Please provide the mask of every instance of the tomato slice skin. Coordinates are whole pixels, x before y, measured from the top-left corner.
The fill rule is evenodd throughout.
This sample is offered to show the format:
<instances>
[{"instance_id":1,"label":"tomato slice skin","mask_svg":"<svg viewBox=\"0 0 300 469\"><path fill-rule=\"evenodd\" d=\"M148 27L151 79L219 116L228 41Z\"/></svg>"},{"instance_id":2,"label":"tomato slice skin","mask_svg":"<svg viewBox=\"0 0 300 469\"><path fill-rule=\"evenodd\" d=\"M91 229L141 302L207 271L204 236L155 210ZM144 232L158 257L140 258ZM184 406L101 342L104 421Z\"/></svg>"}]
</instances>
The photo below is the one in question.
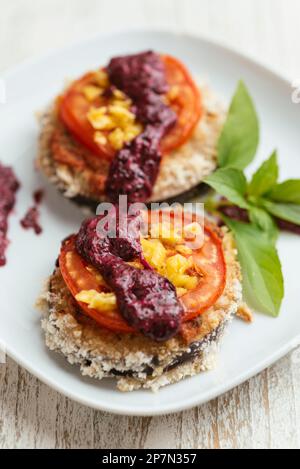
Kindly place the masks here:
<instances>
[{"instance_id":1,"label":"tomato slice skin","mask_svg":"<svg viewBox=\"0 0 300 469\"><path fill-rule=\"evenodd\" d=\"M81 78L73 83L72 85L62 97L59 104L59 116L68 129L77 140L98 156L108 160L112 160L115 154L115 151L108 143L104 145L94 141L94 130L87 118L87 114L91 106L91 103L87 101L82 92L82 88L85 86L93 83L93 73L89 72ZM105 105L107 104L107 99L101 97L96 101L98 106Z\"/></svg>"},{"instance_id":2,"label":"tomato slice skin","mask_svg":"<svg viewBox=\"0 0 300 469\"><path fill-rule=\"evenodd\" d=\"M196 288L181 296L180 299L185 311L182 321L186 322L194 319L211 307L222 294L224 290L226 281L226 264L222 245L222 241L211 225L204 220L204 242L200 249L193 250L193 260L196 271L202 276ZM195 222L199 222L201 226L202 220L195 214L185 212L177 213L171 212L171 218L175 219L184 217L184 224L189 224Z\"/></svg>"},{"instance_id":3,"label":"tomato slice skin","mask_svg":"<svg viewBox=\"0 0 300 469\"><path fill-rule=\"evenodd\" d=\"M197 252L193 253L193 259L196 270L201 273L202 277L196 289L187 293L180 298L185 310L183 321L188 321L194 319L205 311L214 304L224 291L226 278L226 265L222 245L218 236L210 229L206 227L204 229L205 239L203 247Z\"/></svg>"},{"instance_id":4,"label":"tomato slice skin","mask_svg":"<svg viewBox=\"0 0 300 469\"><path fill-rule=\"evenodd\" d=\"M64 280L73 297L74 297L82 290L95 290L102 293L104 290L100 285L93 273L87 270L87 265L83 259L79 255L75 249L75 235L64 242L59 258L59 266ZM128 325L117 310L108 312L100 312L94 309L88 307L88 305L82 302L78 302L78 303L85 314L95 320L99 325L111 330L124 333L137 333L137 331Z\"/></svg>"},{"instance_id":5,"label":"tomato slice skin","mask_svg":"<svg viewBox=\"0 0 300 469\"><path fill-rule=\"evenodd\" d=\"M165 66L167 82L172 87L178 87L178 93L170 104L178 116L178 120L176 124L163 139L161 143L161 149L163 153L168 153L182 145L189 139L193 131L201 116L202 112L200 93L190 74L184 65L178 60L168 55L161 56ZM82 88L87 85L93 84L93 73L89 72L78 80L74 82L61 98L59 104L59 116L68 129L76 139L99 157L106 159L110 161L114 158L116 152L109 143L103 144L94 142L94 130L87 118L87 113L92 105L103 106L107 104L108 98L100 97L92 104L86 99L82 92Z\"/></svg>"},{"instance_id":6,"label":"tomato slice skin","mask_svg":"<svg viewBox=\"0 0 300 469\"><path fill-rule=\"evenodd\" d=\"M167 55L162 55L162 59L164 63L166 72L166 78L170 88L174 87L178 87L178 94L171 103L171 106L177 114L177 123L168 133L163 139L161 143L161 149L163 153L169 153L184 144L191 136L196 126L202 115L202 108L200 92L192 77L184 64L174 57Z\"/></svg>"},{"instance_id":7,"label":"tomato slice skin","mask_svg":"<svg viewBox=\"0 0 300 469\"><path fill-rule=\"evenodd\" d=\"M192 320L201 314L214 304L224 291L226 279L226 265L222 246L222 242L217 234L209 227L205 225L204 230L205 237L203 246L199 249L194 251L193 256L194 264L196 269L201 275L199 282L196 288L181 296L180 300L184 308L184 315L182 321L185 322ZM59 264L62 276L69 290L74 298L81 290L95 290L99 292L107 291L103 285L101 286L94 273L87 269L88 266L84 259L80 257L75 248L75 236L72 236L63 243L59 259ZM138 333L135 329L128 325L117 309L110 311L100 311L90 308L84 303L78 302L83 312L88 316L95 320L99 325L116 332L125 333ZM189 223L197 220L192 214L190 219L187 218L185 213L185 222Z\"/></svg>"}]
</instances>

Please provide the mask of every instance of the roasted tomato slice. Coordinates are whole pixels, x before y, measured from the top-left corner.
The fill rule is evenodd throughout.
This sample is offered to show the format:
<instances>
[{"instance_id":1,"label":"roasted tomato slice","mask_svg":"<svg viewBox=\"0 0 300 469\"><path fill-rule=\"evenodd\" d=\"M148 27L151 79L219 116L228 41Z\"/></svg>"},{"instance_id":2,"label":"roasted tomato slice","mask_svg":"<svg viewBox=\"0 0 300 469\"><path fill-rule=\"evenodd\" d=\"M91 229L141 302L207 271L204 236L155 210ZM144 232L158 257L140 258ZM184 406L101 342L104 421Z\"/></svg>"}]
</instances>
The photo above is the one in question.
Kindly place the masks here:
<instances>
[{"instance_id":1,"label":"roasted tomato slice","mask_svg":"<svg viewBox=\"0 0 300 469\"><path fill-rule=\"evenodd\" d=\"M222 246L222 243L219 237L213 230L206 226L204 230L204 240L203 244L200 248L193 251L193 257L194 267L199 276L199 281L195 289L189 291L179 298L185 310L183 319L184 323L196 317L212 306L221 295L224 289L226 280L226 268ZM109 291L99 279L99 275L81 258L75 249L74 241L76 237L72 237L63 244L59 259L59 263L62 275L69 290L74 297L82 290L95 290L100 293ZM80 306L86 315L92 318L100 325L114 331L132 333L136 332L133 328L128 325L117 309L101 311L91 308L85 303L79 302ZM193 216L189 219L185 217L185 222L189 223L195 220Z\"/></svg>"},{"instance_id":2,"label":"roasted tomato slice","mask_svg":"<svg viewBox=\"0 0 300 469\"><path fill-rule=\"evenodd\" d=\"M72 237L63 243L59 259L59 264L62 275L69 290L74 297L82 290L95 290L100 293L107 291L98 279L96 274L90 268L84 260L80 257L75 248L75 237ZM79 301L79 304L85 314L95 320L98 324L111 330L130 333L131 332L135 332L137 331L128 325L117 310L105 311L101 312L95 309L89 308L87 304Z\"/></svg>"},{"instance_id":3,"label":"roasted tomato slice","mask_svg":"<svg viewBox=\"0 0 300 469\"><path fill-rule=\"evenodd\" d=\"M169 96L170 106L174 109L178 116L178 121L174 128L165 136L161 143L162 152L167 153L185 143L191 135L201 115L201 103L199 91L188 71L182 63L171 56L163 55L162 59L165 65L167 80L170 86L170 91ZM63 122L69 130L75 137L79 141L98 156L111 160L114 156L116 152L111 145L107 142L103 144L94 141L94 137L95 131L87 118L87 114L91 106L98 107L106 105L109 99L105 96L99 96L92 102L87 99L82 91L85 86L90 85L95 85L95 80L93 72L87 74L72 84L61 98L59 102L59 114Z\"/></svg>"},{"instance_id":4,"label":"roasted tomato slice","mask_svg":"<svg viewBox=\"0 0 300 469\"><path fill-rule=\"evenodd\" d=\"M222 244L218 236L207 226L204 230L204 243L201 249L197 250L193 253L193 258L195 269L200 275L200 279L196 289L190 291L181 297L180 299L185 309L184 322L193 319L213 305L223 292L225 287L226 277L226 266L223 251Z\"/></svg>"},{"instance_id":5,"label":"roasted tomato slice","mask_svg":"<svg viewBox=\"0 0 300 469\"><path fill-rule=\"evenodd\" d=\"M183 322L191 320L195 318L212 306L224 291L226 280L226 266L222 244L222 241L207 221L204 221L204 232L203 243L199 249L194 249L192 254L194 267L199 276L199 281L195 289L189 291L179 298L185 311ZM174 219L184 216L184 224L186 225L195 222L201 222L196 214L186 213L181 212L173 214Z\"/></svg>"},{"instance_id":6,"label":"roasted tomato slice","mask_svg":"<svg viewBox=\"0 0 300 469\"><path fill-rule=\"evenodd\" d=\"M96 143L94 140L95 131L89 121L88 122L87 114L91 107L92 106L100 107L106 105L108 101L108 98L100 96L93 102L88 101L88 100L82 92L84 87L90 85L95 85L94 74L91 72L85 75L81 78L73 83L67 91L61 98L58 104L59 106L59 114L62 120L68 129L80 142L97 155L111 160L116 152L109 143L104 144Z\"/></svg>"},{"instance_id":7,"label":"roasted tomato slice","mask_svg":"<svg viewBox=\"0 0 300 469\"><path fill-rule=\"evenodd\" d=\"M168 153L184 144L191 136L202 114L202 109L200 93L198 88L186 67L178 60L168 55L163 55L162 58L165 66L167 81L170 87L170 105L177 114L178 119L176 124L163 139L161 143L161 148L164 153Z\"/></svg>"}]
</instances>

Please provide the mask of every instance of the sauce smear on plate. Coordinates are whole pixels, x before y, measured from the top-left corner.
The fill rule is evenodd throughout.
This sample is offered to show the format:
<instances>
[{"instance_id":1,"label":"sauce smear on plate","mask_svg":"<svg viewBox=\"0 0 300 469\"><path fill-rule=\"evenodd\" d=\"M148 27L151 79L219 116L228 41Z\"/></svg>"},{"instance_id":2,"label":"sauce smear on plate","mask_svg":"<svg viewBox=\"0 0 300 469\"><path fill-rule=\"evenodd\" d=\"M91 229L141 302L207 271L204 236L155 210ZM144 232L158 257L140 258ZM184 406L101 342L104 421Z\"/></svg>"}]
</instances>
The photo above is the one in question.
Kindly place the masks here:
<instances>
[{"instance_id":1,"label":"sauce smear on plate","mask_svg":"<svg viewBox=\"0 0 300 469\"><path fill-rule=\"evenodd\" d=\"M12 168L4 166L0 162L0 266L6 265L6 260L5 253L8 243L7 235L8 225L8 217L10 213L14 207L16 199L15 195L20 185L16 177Z\"/></svg>"},{"instance_id":2,"label":"sauce smear on plate","mask_svg":"<svg viewBox=\"0 0 300 469\"><path fill-rule=\"evenodd\" d=\"M40 235L38 234L42 233L42 228L39 222L39 215L40 217L38 206L41 202L43 198L44 195L43 190L39 189L33 193L34 206L30 207L23 218L22 218L20 222L21 226L25 229L33 229L35 233L35 234Z\"/></svg>"}]
</instances>

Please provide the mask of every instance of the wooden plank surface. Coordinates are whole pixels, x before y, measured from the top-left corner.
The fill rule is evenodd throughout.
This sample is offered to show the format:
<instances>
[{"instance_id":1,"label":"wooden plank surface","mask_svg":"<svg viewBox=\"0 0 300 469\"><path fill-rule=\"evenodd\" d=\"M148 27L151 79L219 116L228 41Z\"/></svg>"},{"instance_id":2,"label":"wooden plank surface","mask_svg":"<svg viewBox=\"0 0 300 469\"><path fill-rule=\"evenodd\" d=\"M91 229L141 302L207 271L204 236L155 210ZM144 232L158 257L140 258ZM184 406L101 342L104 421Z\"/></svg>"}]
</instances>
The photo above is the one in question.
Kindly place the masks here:
<instances>
[{"instance_id":1,"label":"wooden plank surface","mask_svg":"<svg viewBox=\"0 0 300 469\"><path fill-rule=\"evenodd\" d=\"M272 367L226 394L201 407L170 416L147 418L134 418L112 415L87 408L68 399L49 388L9 359L5 365L0 365L0 448L84 448L286 448L300 448L300 348L285 357ZM203 35L239 49L253 56L290 76L291 80L300 79L300 49L299 32L300 2L296 0L128 0L87 0L39 0L0 0L0 72L23 59L49 50L98 31L125 29L133 26L165 28Z\"/></svg>"}]
</instances>

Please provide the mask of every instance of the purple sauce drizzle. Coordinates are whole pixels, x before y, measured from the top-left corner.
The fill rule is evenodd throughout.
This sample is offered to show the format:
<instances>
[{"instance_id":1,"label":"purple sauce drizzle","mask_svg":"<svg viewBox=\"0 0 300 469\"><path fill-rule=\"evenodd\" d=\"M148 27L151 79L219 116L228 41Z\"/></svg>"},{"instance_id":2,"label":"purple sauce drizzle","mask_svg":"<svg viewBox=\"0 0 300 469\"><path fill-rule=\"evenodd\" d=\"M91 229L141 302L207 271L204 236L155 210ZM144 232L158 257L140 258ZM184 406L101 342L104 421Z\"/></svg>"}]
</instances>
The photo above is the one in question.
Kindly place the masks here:
<instances>
[{"instance_id":1,"label":"purple sauce drizzle","mask_svg":"<svg viewBox=\"0 0 300 469\"><path fill-rule=\"evenodd\" d=\"M38 235L42 233L42 228L39 222L39 219L40 215L38 205L40 205L44 195L43 189L39 189L33 192L33 194L34 206L30 207L27 211L23 218L20 221L21 226L25 229L33 229L36 235L37 234Z\"/></svg>"},{"instance_id":2,"label":"purple sauce drizzle","mask_svg":"<svg viewBox=\"0 0 300 469\"><path fill-rule=\"evenodd\" d=\"M20 185L14 173L12 168L4 166L0 162L0 266L6 265L6 260L5 253L8 243L7 235L8 225L8 217L13 208L15 204L16 199L15 195Z\"/></svg>"},{"instance_id":3,"label":"purple sauce drizzle","mask_svg":"<svg viewBox=\"0 0 300 469\"><path fill-rule=\"evenodd\" d=\"M275 218L275 222L277 223L279 229L281 230L290 232L295 234L300 235L300 226L294 223L284 220L277 218Z\"/></svg>"},{"instance_id":4,"label":"purple sauce drizzle","mask_svg":"<svg viewBox=\"0 0 300 469\"><path fill-rule=\"evenodd\" d=\"M76 238L76 248L79 254L100 271L106 282L112 289L116 295L119 310L127 323L148 337L156 341L164 341L169 339L177 333L180 327L183 309L177 298L175 287L168 280L146 266L145 270L139 269L125 263L138 258L143 260L139 234L140 230L140 216L127 217L129 226L126 236L123 231L117 218L116 225L117 237L113 238L99 232L97 226L103 217L97 216L87 220L83 223Z\"/></svg>"},{"instance_id":5,"label":"purple sauce drizzle","mask_svg":"<svg viewBox=\"0 0 300 469\"><path fill-rule=\"evenodd\" d=\"M125 92L133 101L133 109L139 121L145 125L144 131L117 153L111 164L106 186L106 194L112 201L117 202L120 194L127 194L129 203L148 200L157 176L162 155L159 148L160 141L163 137L175 124L177 120L176 113L162 101L162 95L168 91L168 85L165 78L164 66L158 54L149 51L138 54L113 58L107 68L110 82L119 89Z\"/></svg>"},{"instance_id":6,"label":"purple sauce drizzle","mask_svg":"<svg viewBox=\"0 0 300 469\"><path fill-rule=\"evenodd\" d=\"M226 216L234 220L243 222L248 223L250 222L249 216L247 210L238 207L233 205L221 206L217 209ZM300 235L300 226L294 223L281 219L274 217L274 219L279 229L283 231L287 231L295 234ZM220 222L221 224L225 224L221 221Z\"/></svg>"},{"instance_id":7,"label":"purple sauce drizzle","mask_svg":"<svg viewBox=\"0 0 300 469\"><path fill-rule=\"evenodd\" d=\"M33 199L36 205L40 205L43 199L44 195L44 190L42 189L37 189L37 190L33 192Z\"/></svg>"},{"instance_id":8,"label":"purple sauce drizzle","mask_svg":"<svg viewBox=\"0 0 300 469\"><path fill-rule=\"evenodd\" d=\"M218 209L219 211L229 218L236 221L240 221L245 223L249 223L250 221L247 210L241 208L237 206L231 205L227 205L229 206L220 206Z\"/></svg>"},{"instance_id":9,"label":"purple sauce drizzle","mask_svg":"<svg viewBox=\"0 0 300 469\"><path fill-rule=\"evenodd\" d=\"M29 208L25 215L20 221L21 226L25 229L33 229L35 233L35 234L40 235L38 234L42 233L42 228L39 223L39 212L37 207L35 206L34 206Z\"/></svg>"}]
</instances>

